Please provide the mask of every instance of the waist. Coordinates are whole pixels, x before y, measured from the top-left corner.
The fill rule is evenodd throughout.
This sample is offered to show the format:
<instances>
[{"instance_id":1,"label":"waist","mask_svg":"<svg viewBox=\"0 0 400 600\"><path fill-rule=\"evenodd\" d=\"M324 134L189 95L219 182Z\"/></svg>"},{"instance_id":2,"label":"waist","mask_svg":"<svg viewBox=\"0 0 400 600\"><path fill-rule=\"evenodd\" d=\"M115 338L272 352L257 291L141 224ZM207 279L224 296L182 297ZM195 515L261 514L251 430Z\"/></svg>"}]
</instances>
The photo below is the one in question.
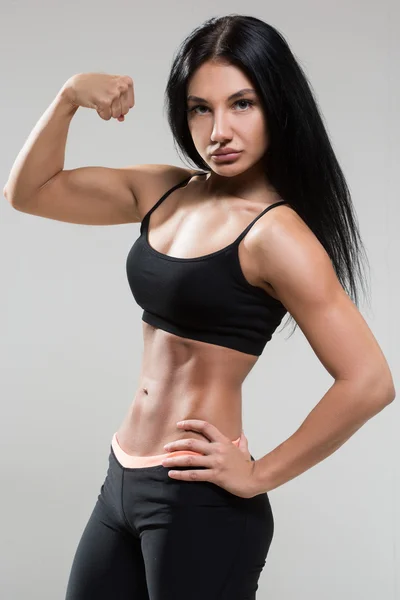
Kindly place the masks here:
<instances>
[{"instance_id":1,"label":"waist","mask_svg":"<svg viewBox=\"0 0 400 600\"><path fill-rule=\"evenodd\" d=\"M201 455L201 453L196 451L186 450L176 451L159 454L145 455L143 456L133 455L125 451L120 445L118 437L118 432L115 432L112 437L111 443L111 447L115 457L123 468L140 468L161 465L163 460L170 457L174 457L182 455ZM235 446L239 446L240 436L236 439L231 441Z\"/></svg>"},{"instance_id":2,"label":"waist","mask_svg":"<svg viewBox=\"0 0 400 600\"><path fill-rule=\"evenodd\" d=\"M127 453L142 456L164 454L164 444L183 438L207 439L201 429L182 430L175 424L179 421L193 419L207 422L213 425L224 435L233 440L238 438L242 429L242 415L241 390L228 392L222 388L202 390L198 389L180 388L174 385L169 388L162 387L163 392L151 383L145 382L139 388L124 420L117 432L118 440Z\"/></svg>"}]
</instances>

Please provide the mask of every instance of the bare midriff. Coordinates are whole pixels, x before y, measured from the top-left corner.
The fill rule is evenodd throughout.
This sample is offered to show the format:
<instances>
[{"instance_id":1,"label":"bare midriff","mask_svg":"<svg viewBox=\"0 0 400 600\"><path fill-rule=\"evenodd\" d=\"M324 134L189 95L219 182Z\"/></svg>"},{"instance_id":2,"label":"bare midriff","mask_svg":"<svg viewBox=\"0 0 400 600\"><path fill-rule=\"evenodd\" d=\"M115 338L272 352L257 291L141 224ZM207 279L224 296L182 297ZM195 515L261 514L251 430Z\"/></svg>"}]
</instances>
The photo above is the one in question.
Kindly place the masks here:
<instances>
[{"instance_id":1,"label":"bare midriff","mask_svg":"<svg viewBox=\"0 0 400 600\"><path fill-rule=\"evenodd\" d=\"M209 422L234 443L237 443L242 431L242 384L255 363L258 357L225 347L184 338L156 328L142 321L143 327L144 350L139 379L139 384L131 405L120 427L115 433L120 447L127 454L138 457L147 457L166 453L164 445L177 440L190 438L210 442L208 438L198 431L180 429L175 423L182 420L195 419Z\"/></svg>"}]
</instances>

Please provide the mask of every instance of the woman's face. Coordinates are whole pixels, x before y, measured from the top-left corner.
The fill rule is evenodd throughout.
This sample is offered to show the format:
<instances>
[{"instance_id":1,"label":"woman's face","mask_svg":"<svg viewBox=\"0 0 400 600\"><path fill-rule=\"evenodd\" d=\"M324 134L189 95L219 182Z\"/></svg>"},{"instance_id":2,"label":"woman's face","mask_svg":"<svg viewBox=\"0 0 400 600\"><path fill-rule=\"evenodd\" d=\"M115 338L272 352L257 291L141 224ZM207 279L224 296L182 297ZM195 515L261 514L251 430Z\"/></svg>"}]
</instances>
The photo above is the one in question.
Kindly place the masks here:
<instances>
[{"instance_id":1,"label":"woman's face","mask_svg":"<svg viewBox=\"0 0 400 600\"><path fill-rule=\"evenodd\" d=\"M233 176L244 172L260 161L268 147L268 135L264 114L256 92L247 91L237 97L229 99L231 95L244 89L254 89L250 81L237 66L213 62L207 62L200 66L189 81L187 96L187 111L188 125L195 147L203 159L215 173L225 176ZM217 150L230 147L241 152L235 158L221 162L211 155ZM203 100L190 99L190 96L197 96Z\"/></svg>"}]
</instances>

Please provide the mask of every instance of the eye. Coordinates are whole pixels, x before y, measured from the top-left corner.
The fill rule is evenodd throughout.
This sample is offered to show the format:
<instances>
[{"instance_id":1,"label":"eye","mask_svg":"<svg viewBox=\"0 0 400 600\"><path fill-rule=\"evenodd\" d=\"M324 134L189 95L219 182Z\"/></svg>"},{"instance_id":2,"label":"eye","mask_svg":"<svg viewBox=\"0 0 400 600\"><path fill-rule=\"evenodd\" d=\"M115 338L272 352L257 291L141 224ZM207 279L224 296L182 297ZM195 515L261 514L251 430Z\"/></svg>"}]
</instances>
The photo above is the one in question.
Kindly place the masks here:
<instances>
[{"instance_id":1,"label":"eye","mask_svg":"<svg viewBox=\"0 0 400 600\"><path fill-rule=\"evenodd\" d=\"M254 105L254 102L249 100L243 99L242 99L238 100L238 101L234 103L234 105L238 104L242 102L248 105Z\"/></svg>"},{"instance_id":2,"label":"eye","mask_svg":"<svg viewBox=\"0 0 400 600\"><path fill-rule=\"evenodd\" d=\"M239 104L240 103L244 103L250 106L255 104L253 101L245 99L241 99L232 104L235 106ZM192 108L186 111L190 113L194 112L196 114L206 114L204 113L199 113L194 111L199 108L204 108L208 110L208 109L209 108L204 105L197 105ZM245 112L244 110L240 110L239 112Z\"/></svg>"}]
</instances>

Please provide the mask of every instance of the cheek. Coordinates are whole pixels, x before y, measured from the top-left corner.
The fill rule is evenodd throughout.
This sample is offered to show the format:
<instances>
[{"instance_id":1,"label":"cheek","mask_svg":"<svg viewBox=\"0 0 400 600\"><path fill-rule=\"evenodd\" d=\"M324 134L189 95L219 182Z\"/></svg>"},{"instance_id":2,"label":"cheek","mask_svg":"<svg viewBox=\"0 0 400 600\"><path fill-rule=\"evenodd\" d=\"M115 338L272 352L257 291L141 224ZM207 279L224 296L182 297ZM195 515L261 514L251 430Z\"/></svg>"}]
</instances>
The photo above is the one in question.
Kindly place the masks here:
<instances>
[{"instance_id":1,"label":"cheek","mask_svg":"<svg viewBox=\"0 0 400 600\"><path fill-rule=\"evenodd\" d=\"M255 144L263 144L267 142L267 133L264 118L257 113L255 116L246 123L245 134L248 140L252 140Z\"/></svg>"},{"instance_id":2,"label":"cheek","mask_svg":"<svg viewBox=\"0 0 400 600\"><path fill-rule=\"evenodd\" d=\"M199 138L204 137L205 133L206 133L207 127L206 125L201 123L199 119L198 120L191 121L193 122L189 125L189 130L190 130L193 137L195 137Z\"/></svg>"},{"instance_id":3,"label":"cheek","mask_svg":"<svg viewBox=\"0 0 400 600\"><path fill-rule=\"evenodd\" d=\"M209 143L209 133L205 127L197 126L190 126L189 129L194 145L200 150Z\"/></svg>"}]
</instances>

